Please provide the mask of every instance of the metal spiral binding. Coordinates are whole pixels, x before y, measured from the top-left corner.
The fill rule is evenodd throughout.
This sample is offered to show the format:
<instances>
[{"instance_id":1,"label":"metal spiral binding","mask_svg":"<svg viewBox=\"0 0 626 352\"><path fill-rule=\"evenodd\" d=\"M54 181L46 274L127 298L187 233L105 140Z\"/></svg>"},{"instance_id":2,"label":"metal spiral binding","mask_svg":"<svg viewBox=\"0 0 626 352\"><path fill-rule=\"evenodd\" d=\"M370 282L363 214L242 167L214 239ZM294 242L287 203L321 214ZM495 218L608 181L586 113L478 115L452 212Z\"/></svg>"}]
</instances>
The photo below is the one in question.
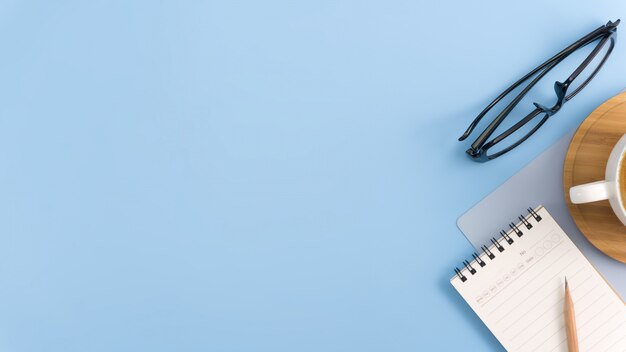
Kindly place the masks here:
<instances>
[{"instance_id":1,"label":"metal spiral binding","mask_svg":"<svg viewBox=\"0 0 626 352\"><path fill-rule=\"evenodd\" d=\"M496 257L495 256L487 246L484 245L480 247L490 260L492 260Z\"/></svg>"},{"instance_id":2,"label":"metal spiral binding","mask_svg":"<svg viewBox=\"0 0 626 352\"><path fill-rule=\"evenodd\" d=\"M505 250L504 248L495 237L492 237L491 240L492 244L500 251L498 252L503 252Z\"/></svg>"},{"instance_id":3,"label":"metal spiral binding","mask_svg":"<svg viewBox=\"0 0 626 352\"><path fill-rule=\"evenodd\" d=\"M523 233L516 224L512 223L510 223L509 226L516 234L519 238L520 237L524 234Z\"/></svg>"},{"instance_id":4,"label":"metal spiral binding","mask_svg":"<svg viewBox=\"0 0 626 352\"><path fill-rule=\"evenodd\" d=\"M509 245L514 243L514 240L503 230L501 230L500 233L501 237L504 238Z\"/></svg>"},{"instance_id":5,"label":"metal spiral binding","mask_svg":"<svg viewBox=\"0 0 626 352\"><path fill-rule=\"evenodd\" d=\"M518 217L518 218L524 225L527 229L532 229L533 226L530 223L525 217L521 216Z\"/></svg>"},{"instance_id":6,"label":"metal spiral binding","mask_svg":"<svg viewBox=\"0 0 626 352\"><path fill-rule=\"evenodd\" d=\"M533 217L537 222L540 222L542 220L541 216L540 216L536 213L534 209L530 208L527 209L527 210Z\"/></svg>"},{"instance_id":7,"label":"metal spiral binding","mask_svg":"<svg viewBox=\"0 0 626 352\"><path fill-rule=\"evenodd\" d=\"M497 256L494 254L493 247L499 251L494 253L501 253L505 251L505 247L501 244L505 242L512 246L514 239L509 234L515 233L518 237L522 237L524 234L520 228L523 225L528 231L534 227L527 218L521 214L518 218L520 222L516 224L511 222L509 225L510 229L508 233L502 229L499 234L501 238L492 237L490 240L492 244L491 248L485 245L481 246L482 251L491 261ZM473 262L482 268L488 264L484 261L479 254L475 252L472 254L473 260L472 262L466 260L462 262L464 267L471 275L475 275L477 271L472 264ZM541 217L533 208L528 208L527 210L529 214L537 223L543 220ZM466 282L468 277L463 274L463 269L456 267L454 269L455 273L462 282Z\"/></svg>"},{"instance_id":8,"label":"metal spiral binding","mask_svg":"<svg viewBox=\"0 0 626 352\"><path fill-rule=\"evenodd\" d=\"M465 282L467 279L458 268L453 269L455 270L456 275L460 278L462 282Z\"/></svg>"},{"instance_id":9,"label":"metal spiral binding","mask_svg":"<svg viewBox=\"0 0 626 352\"><path fill-rule=\"evenodd\" d=\"M465 267L470 273L470 274L474 275L476 273L476 269L474 269L470 262L466 260L463 263Z\"/></svg>"},{"instance_id":10,"label":"metal spiral binding","mask_svg":"<svg viewBox=\"0 0 626 352\"><path fill-rule=\"evenodd\" d=\"M473 253L472 255L474 259L480 266L480 267L484 267L486 264L480 257L477 253Z\"/></svg>"}]
</instances>

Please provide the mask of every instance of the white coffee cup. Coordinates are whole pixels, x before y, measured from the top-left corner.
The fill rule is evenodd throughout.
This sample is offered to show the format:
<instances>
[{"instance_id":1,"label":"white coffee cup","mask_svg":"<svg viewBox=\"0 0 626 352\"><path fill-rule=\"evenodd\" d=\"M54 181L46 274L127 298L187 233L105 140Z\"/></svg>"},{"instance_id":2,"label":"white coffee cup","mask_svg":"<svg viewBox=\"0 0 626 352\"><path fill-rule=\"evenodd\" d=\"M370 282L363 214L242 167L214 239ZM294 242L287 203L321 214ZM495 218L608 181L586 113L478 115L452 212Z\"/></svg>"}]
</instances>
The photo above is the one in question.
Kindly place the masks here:
<instances>
[{"instance_id":1,"label":"white coffee cup","mask_svg":"<svg viewBox=\"0 0 626 352\"><path fill-rule=\"evenodd\" d=\"M626 225L626 210L622 204L622 199L625 195L620 194L618 181L626 182L626 180L619 180L619 175L620 167L624 153L626 153L626 133L619 140L611 151L605 170L605 180L593 182L576 186L570 188L569 192L572 203L579 204L604 200L608 200L614 212L623 224Z\"/></svg>"}]
</instances>

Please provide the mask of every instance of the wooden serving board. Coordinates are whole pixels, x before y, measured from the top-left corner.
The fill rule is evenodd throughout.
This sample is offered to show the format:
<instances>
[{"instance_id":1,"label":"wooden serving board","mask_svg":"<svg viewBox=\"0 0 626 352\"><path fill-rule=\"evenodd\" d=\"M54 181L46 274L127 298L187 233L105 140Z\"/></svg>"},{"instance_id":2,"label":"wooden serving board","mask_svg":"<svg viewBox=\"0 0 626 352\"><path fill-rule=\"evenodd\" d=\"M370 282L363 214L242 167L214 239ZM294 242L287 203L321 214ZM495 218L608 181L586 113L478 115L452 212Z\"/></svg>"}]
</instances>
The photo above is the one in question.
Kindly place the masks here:
<instances>
[{"instance_id":1,"label":"wooden serving board","mask_svg":"<svg viewBox=\"0 0 626 352\"><path fill-rule=\"evenodd\" d=\"M619 220L612 210L607 200L584 204L572 204L569 195L569 190L572 186L605 179L605 168L610 152L619 139L626 133L626 93L622 93L603 103L588 116L578 128L571 141L565 159L563 180L566 202L576 224L585 237L602 252L619 261L626 263L626 227Z\"/></svg>"}]
</instances>

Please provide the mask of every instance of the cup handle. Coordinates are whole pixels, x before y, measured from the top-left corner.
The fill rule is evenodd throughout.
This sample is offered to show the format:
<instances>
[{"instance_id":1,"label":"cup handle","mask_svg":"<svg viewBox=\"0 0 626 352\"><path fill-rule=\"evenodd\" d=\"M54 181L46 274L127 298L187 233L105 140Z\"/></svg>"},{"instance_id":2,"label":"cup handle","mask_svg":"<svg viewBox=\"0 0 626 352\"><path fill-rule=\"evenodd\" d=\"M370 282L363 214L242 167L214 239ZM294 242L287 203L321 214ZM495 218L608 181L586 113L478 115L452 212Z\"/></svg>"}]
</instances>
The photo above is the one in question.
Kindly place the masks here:
<instances>
[{"instance_id":1,"label":"cup handle","mask_svg":"<svg viewBox=\"0 0 626 352\"><path fill-rule=\"evenodd\" d=\"M571 187L569 191L570 198L572 203L577 204L587 203L592 202L609 199L610 195L609 181L604 180L602 181L598 181Z\"/></svg>"}]
</instances>

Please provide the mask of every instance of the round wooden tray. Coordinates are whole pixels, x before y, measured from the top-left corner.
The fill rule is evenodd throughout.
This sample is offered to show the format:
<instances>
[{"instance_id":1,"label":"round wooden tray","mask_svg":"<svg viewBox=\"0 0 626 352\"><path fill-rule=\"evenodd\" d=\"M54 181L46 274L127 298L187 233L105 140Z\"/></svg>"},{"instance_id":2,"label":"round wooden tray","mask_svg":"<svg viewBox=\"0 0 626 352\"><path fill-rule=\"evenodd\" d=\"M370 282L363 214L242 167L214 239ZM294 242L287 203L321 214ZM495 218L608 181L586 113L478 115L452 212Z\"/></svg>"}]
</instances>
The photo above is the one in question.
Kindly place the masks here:
<instances>
[{"instance_id":1,"label":"round wooden tray","mask_svg":"<svg viewBox=\"0 0 626 352\"><path fill-rule=\"evenodd\" d=\"M626 227L621 223L612 210L608 201L603 201L584 204L572 204L569 195L569 190L572 186L605 179L605 168L610 152L622 135L626 134L626 93L621 93L602 104L589 115L578 128L572 139L565 159L563 180L566 202L576 224L586 238L601 251L618 261L626 263Z\"/></svg>"}]
</instances>

